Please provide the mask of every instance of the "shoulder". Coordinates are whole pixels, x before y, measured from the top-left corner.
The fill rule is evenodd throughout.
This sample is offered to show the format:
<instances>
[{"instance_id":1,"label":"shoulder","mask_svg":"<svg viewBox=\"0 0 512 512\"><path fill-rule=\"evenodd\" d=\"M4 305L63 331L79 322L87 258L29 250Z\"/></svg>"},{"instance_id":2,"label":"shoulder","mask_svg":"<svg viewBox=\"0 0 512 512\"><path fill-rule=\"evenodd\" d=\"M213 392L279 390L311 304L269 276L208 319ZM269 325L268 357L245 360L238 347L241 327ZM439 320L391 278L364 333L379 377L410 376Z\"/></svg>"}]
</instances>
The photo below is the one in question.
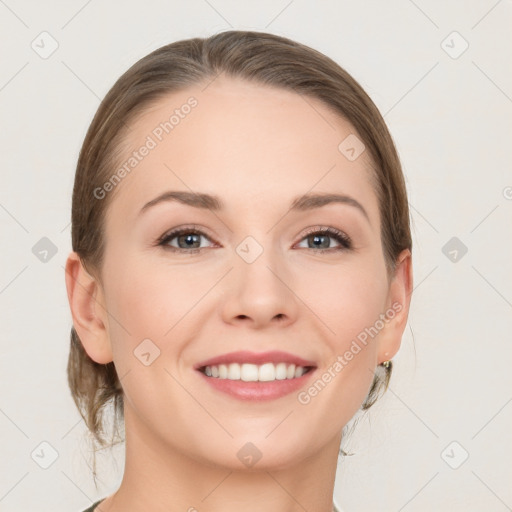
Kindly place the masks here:
<instances>
[{"instance_id":1,"label":"shoulder","mask_svg":"<svg viewBox=\"0 0 512 512\"><path fill-rule=\"evenodd\" d=\"M83 511L84 512L94 512L95 507L99 505L103 500L103 499L92 504L90 507Z\"/></svg>"}]
</instances>

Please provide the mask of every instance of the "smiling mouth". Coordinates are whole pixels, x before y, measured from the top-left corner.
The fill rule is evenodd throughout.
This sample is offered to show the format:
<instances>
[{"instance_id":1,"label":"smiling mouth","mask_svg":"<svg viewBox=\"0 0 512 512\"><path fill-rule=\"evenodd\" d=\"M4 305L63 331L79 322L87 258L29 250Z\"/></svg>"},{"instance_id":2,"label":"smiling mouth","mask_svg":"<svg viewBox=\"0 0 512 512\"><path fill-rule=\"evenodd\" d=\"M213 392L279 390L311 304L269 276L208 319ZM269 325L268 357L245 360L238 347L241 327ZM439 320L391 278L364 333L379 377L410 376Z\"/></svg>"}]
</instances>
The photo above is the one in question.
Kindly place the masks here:
<instances>
[{"instance_id":1,"label":"smiling mouth","mask_svg":"<svg viewBox=\"0 0 512 512\"><path fill-rule=\"evenodd\" d=\"M283 362L275 364L270 362L259 365L248 363L236 363L213 365L204 366L197 369L208 377L215 378L222 380L229 380L249 382L269 382L277 380L290 380L299 378L306 374L315 368L314 366L300 366Z\"/></svg>"}]
</instances>

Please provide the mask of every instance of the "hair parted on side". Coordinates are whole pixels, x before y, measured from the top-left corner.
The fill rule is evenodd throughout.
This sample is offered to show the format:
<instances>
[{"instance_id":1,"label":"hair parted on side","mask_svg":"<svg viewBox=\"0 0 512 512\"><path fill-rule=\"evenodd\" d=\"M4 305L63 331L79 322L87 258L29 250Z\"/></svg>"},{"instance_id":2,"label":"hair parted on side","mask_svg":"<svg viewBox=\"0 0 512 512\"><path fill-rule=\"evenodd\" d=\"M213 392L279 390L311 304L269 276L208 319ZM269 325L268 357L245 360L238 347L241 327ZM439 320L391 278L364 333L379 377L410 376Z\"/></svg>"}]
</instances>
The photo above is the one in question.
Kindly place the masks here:
<instances>
[{"instance_id":1,"label":"hair parted on side","mask_svg":"<svg viewBox=\"0 0 512 512\"><path fill-rule=\"evenodd\" d=\"M107 182L123 158L123 143L129 125L149 106L170 93L185 90L188 86L211 83L219 74L251 81L259 84L293 91L304 96L321 100L330 110L351 123L371 156L372 166L372 181L379 203L382 245L389 276L393 273L398 255L403 250L412 248L406 187L399 158L389 131L376 105L350 74L327 56L307 46L283 37L263 32L230 30L204 38L194 38L171 43L156 50L139 60L116 81L101 103L86 134L77 163L72 200L72 249L76 252L87 271L100 282L105 243L104 222L108 206L115 196L115 190L99 201L93 191ZM105 405L112 402L115 413L114 424L123 418L123 391L113 362L99 365L87 355L73 326L67 370L68 380L74 402L95 440L103 447L107 444L104 428ZM368 409L388 387L392 365L388 368L378 367L369 393L361 408Z\"/></svg>"}]
</instances>

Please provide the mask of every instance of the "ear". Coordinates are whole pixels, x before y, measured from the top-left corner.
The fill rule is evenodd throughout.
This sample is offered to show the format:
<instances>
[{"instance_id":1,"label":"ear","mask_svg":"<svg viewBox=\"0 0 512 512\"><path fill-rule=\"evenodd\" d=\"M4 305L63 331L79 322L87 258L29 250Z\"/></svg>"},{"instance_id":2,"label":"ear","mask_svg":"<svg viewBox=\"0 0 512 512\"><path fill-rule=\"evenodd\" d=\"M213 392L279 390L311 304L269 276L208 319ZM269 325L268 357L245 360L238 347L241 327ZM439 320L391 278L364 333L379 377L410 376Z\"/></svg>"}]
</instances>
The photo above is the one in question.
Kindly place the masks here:
<instances>
[{"instance_id":1,"label":"ear","mask_svg":"<svg viewBox=\"0 0 512 512\"><path fill-rule=\"evenodd\" d=\"M74 327L86 352L92 360L98 363L105 364L113 360L112 351L108 331L108 314L105 308L103 293L100 285L85 269L77 253L73 251L68 257L65 270L65 277L68 299L72 315Z\"/></svg>"},{"instance_id":2,"label":"ear","mask_svg":"<svg viewBox=\"0 0 512 512\"><path fill-rule=\"evenodd\" d=\"M412 265L412 259L410 249L405 249L400 254L397 259L396 269L394 275L391 279L387 301L386 317L385 326L380 333L379 338L378 359L378 363L392 359L396 354L400 347L402 338L406 325L408 317L413 284Z\"/></svg>"}]
</instances>

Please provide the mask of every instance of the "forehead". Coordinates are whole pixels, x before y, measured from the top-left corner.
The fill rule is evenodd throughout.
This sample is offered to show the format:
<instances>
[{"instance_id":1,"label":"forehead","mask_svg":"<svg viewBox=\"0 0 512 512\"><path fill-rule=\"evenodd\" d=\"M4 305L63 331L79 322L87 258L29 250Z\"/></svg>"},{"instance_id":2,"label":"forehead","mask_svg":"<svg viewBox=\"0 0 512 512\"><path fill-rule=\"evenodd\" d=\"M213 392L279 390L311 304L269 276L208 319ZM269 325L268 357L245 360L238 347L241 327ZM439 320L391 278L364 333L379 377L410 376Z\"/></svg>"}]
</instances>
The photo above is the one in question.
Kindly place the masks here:
<instances>
[{"instance_id":1,"label":"forehead","mask_svg":"<svg viewBox=\"0 0 512 512\"><path fill-rule=\"evenodd\" d=\"M376 200L370 178L371 160L366 150L355 160L351 160L343 153L344 141L357 136L351 124L333 112L320 100L286 90L219 76L213 83L194 86L162 97L137 117L125 139L123 146L124 163L128 171L117 189L112 214L133 221L143 205L166 190L187 190L213 194L223 198L223 202L237 211L265 204L279 206L281 211L293 198L311 192L335 192L349 194L364 204L370 216L378 215ZM144 146L151 149L140 151Z\"/></svg>"}]
</instances>

